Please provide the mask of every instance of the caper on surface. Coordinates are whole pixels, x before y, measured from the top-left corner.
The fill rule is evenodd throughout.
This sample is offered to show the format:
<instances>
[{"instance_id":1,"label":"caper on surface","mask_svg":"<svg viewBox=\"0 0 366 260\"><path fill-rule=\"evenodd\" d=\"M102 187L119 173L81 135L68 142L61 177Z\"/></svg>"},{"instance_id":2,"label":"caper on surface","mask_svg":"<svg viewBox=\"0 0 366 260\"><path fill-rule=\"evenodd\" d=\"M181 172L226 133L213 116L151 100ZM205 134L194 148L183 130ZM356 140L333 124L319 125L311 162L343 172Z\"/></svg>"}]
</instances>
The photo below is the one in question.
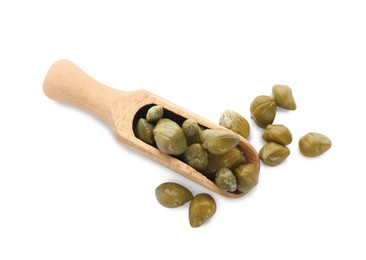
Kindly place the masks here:
<instances>
[{"instance_id":1,"label":"caper on surface","mask_svg":"<svg viewBox=\"0 0 366 260\"><path fill-rule=\"evenodd\" d=\"M259 152L259 156L263 163L269 166L276 166L283 162L290 154L290 150L286 147L277 143L273 142L269 142L262 147Z\"/></svg>"},{"instance_id":2,"label":"caper on surface","mask_svg":"<svg viewBox=\"0 0 366 260\"><path fill-rule=\"evenodd\" d=\"M207 129L201 132L201 140L203 141L203 145L211 154L218 155L225 154L238 144L240 140L239 136L235 133L229 131L223 130L219 130Z\"/></svg>"},{"instance_id":3,"label":"caper on surface","mask_svg":"<svg viewBox=\"0 0 366 260\"><path fill-rule=\"evenodd\" d=\"M189 220L191 227L196 228L196 227L200 227L202 225L210 218L215 214L216 210L216 203L212 196L208 194L204 193L203 193L196 195L191 201L189 208Z\"/></svg>"},{"instance_id":4,"label":"caper on surface","mask_svg":"<svg viewBox=\"0 0 366 260\"><path fill-rule=\"evenodd\" d=\"M299 140L299 148L301 152L304 156L311 157L319 156L327 151L331 148L332 144L331 140L326 136L319 133L314 132L310 132L304 136Z\"/></svg>"},{"instance_id":5,"label":"caper on surface","mask_svg":"<svg viewBox=\"0 0 366 260\"><path fill-rule=\"evenodd\" d=\"M136 137L148 144L153 145L155 144L154 137L153 133L154 125L150 123L145 119L144 118L140 118L137 123L135 134L136 132Z\"/></svg>"},{"instance_id":6,"label":"caper on surface","mask_svg":"<svg viewBox=\"0 0 366 260\"><path fill-rule=\"evenodd\" d=\"M192 167L200 171L206 168L208 164L208 153L201 144L196 143L189 146L184 154L184 161Z\"/></svg>"},{"instance_id":7,"label":"caper on surface","mask_svg":"<svg viewBox=\"0 0 366 260\"><path fill-rule=\"evenodd\" d=\"M237 181L237 189L242 192L246 193L248 192L257 185L258 181L258 169L256 165L252 163L247 163L249 164L243 164L237 167L234 171L235 176Z\"/></svg>"},{"instance_id":8,"label":"caper on surface","mask_svg":"<svg viewBox=\"0 0 366 260\"><path fill-rule=\"evenodd\" d=\"M227 110L222 113L220 117L219 124L224 127L244 137L244 138L248 138L250 131L250 126L247 120L237 112L231 110Z\"/></svg>"},{"instance_id":9,"label":"caper on surface","mask_svg":"<svg viewBox=\"0 0 366 260\"><path fill-rule=\"evenodd\" d=\"M158 105L151 107L147 112L146 116L146 120L151 123L155 123L156 122L161 118L163 117L163 108L160 106L156 106Z\"/></svg>"},{"instance_id":10,"label":"caper on surface","mask_svg":"<svg viewBox=\"0 0 366 260\"><path fill-rule=\"evenodd\" d=\"M178 124L171 120L166 118L161 118L157 123L153 131L154 139L159 150L166 154L175 155L180 155L184 153L187 147L187 143L182 129Z\"/></svg>"},{"instance_id":11,"label":"caper on surface","mask_svg":"<svg viewBox=\"0 0 366 260\"><path fill-rule=\"evenodd\" d=\"M220 168L224 167L228 168L232 170L239 165L244 163L246 162L246 158L243 153L238 147L235 147L225 154L221 155L214 155L209 153L208 164L206 168L201 172L205 174L205 175L209 175L214 173L220 169Z\"/></svg>"},{"instance_id":12,"label":"caper on surface","mask_svg":"<svg viewBox=\"0 0 366 260\"><path fill-rule=\"evenodd\" d=\"M175 208L181 206L192 199L193 197L192 193L186 188L183 186L177 183L171 182L165 182L167 183L163 183L157 187L155 191L155 195L159 203L165 207L170 208Z\"/></svg>"},{"instance_id":13,"label":"caper on surface","mask_svg":"<svg viewBox=\"0 0 366 260\"><path fill-rule=\"evenodd\" d=\"M285 126L281 124L275 124L271 125L267 125L267 126L262 136L263 139L267 142L275 142L284 146L289 145L292 141L292 134L290 130Z\"/></svg>"},{"instance_id":14,"label":"caper on surface","mask_svg":"<svg viewBox=\"0 0 366 260\"><path fill-rule=\"evenodd\" d=\"M251 117L258 126L265 129L268 124L272 124L275 118L276 114L276 104L273 97L262 95L257 97L252 101L250 108L251 116Z\"/></svg>"},{"instance_id":15,"label":"caper on surface","mask_svg":"<svg viewBox=\"0 0 366 260\"><path fill-rule=\"evenodd\" d=\"M220 188L226 191L234 192L237 188L237 181L235 176L231 170L225 167L223 167L216 172L215 177L215 184Z\"/></svg>"},{"instance_id":16,"label":"caper on surface","mask_svg":"<svg viewBox=\"0 0 366 260\"><path fill-rule=\"evenodd\" d=\"M291 88L285 85L274 85L272 89L273 96L277 106L285 109L292 110L296 110L297 106L293 96Z\"/></svg>"}]
</instances>

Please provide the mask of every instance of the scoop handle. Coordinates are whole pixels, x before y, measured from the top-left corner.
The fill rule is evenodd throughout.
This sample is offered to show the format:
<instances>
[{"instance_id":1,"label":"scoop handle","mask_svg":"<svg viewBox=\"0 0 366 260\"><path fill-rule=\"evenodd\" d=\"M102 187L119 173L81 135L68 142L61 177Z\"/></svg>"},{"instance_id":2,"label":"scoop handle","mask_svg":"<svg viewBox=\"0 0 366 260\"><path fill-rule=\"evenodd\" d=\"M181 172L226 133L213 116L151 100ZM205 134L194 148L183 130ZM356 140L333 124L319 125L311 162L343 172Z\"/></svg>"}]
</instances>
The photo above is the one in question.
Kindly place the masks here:
<instances>
[{"instance_id":1,"label":"scoop handle","mask_svg":"<svg viewBox=\"0 0 366 260\"><path fill-rule=\"evenodd\" d=\"M52 65L47 74L44 80L43 87L44 92L48 97L57 101L72 105L83 109L95 115L104 121L111 126L114 124L111 113L111 107L113 103L119 96L123 95L123 91L117 90L106 86L96 81L88 75L77 66L68 60L59 60Z\"/></svg>"}]
</instances>

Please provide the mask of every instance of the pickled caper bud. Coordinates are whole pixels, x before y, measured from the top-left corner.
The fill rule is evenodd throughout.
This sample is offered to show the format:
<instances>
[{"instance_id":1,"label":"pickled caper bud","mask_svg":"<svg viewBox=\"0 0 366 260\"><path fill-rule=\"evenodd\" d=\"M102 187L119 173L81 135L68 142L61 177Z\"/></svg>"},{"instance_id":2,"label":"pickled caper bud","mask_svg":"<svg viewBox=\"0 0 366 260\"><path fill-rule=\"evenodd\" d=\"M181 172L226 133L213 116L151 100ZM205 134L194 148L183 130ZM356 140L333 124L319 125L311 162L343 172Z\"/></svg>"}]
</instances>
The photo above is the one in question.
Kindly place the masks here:
<instances>
[{"instance_id":1,"label":"pickled caper bud","mask_svg":"<svg viewBox=\"0 0 366 260\"><path fill-rule=\"evenodd\" d=\"M215 177L215 184L220 188L226 191L234 192L237 188L237 181L235 176L231 170L225 167L223 167L216 172Z\"/></svg>"},{"instance_id":2,"label":"pickled caper bud","mask_svg":"<svg viewBox=\"0 0 366 260\"><path fill-rule=\"evenodd\" d=\"M202 193L197 195L192 199L192 200L189 207L189 220L191 227L196 228L196 227L200 227L202 225L210 218L215 214L216 210L216 203L212 196L208 194Z\"/></svg>"},{"instance_id":3,"label":"pickled caper bud","mask_svg":"<svg viewBox=\"0 0 366 260\"><path fill-rule=\"evenodd\" d=\"M156 106L158 105L151 107L147 112L146 116L146 120L151 123L155 123L156 122L161 118L163 117L163 108L160 106Z\"/></svg>"},{"instance_id":4,"label":"pickled caper bud","mask_svg":"<svg viewBox=\"0 0 366 260\"><path fill-rule=\"evenodd\" d=\"M263 139L267 142L275 142L284 146L289 145L292 141L292 135L290 130L285 126L281 124L275 124L271 125L268 125L265 130L262 136Z\"/></svg>"},{"instance_id":5,"label":"pickled caper bud","mask_svg":"<svg viewBox=\"0 0 366 260\"><path fill-rule=\"evenodd\" d=\"M202 143L200 135L201 131L202 132L201 128L195 120L191 119L188 119L184 121L182 125L182 129L185 135L187 142L188 146L189 145L196 143Z\"/></svg>"},{"instance_id":6,"label":"pickled caper bud","mask_svg":"<svg viewBox=\"0 0 366 260\"><path fill-rule=\"evenodd\" d=\"M221 114L219 122L220 125L246 138L249 136L250 130L250 126L247 120L242 116L236 112L231 110L226 110Z\"/></svg>"},{"instance_id":7,"label":"pickled caper bud","mask_svg":"<svg viewBox=\"0 0 366 260\"><path fill-rule=\"evenodd\" d=\"M305 156L309 157L313 157L318 156L324 153L331 148L332 144L331 140L326 136L319 133L314 132L310 132L304 136L299 140L299 146L301 153Z\"/></svg>"},{"instance_id":8,"label":"pickled caper bud","mask_svg":"<svg viewBox=\"0 0 366 260\"><path fill-rule=\"evenodd\" d=\"M214 155L209 153L208 165L207 166L202 172L203 173L207 176L209 176L217 171L221 168L224 167L228 168L232 170L239 165L244 163L246 162L246 158L243 153L238 147L235 147L225 154L221 155Z\"/></svg>"},{"instance_id":9,"label":"pickled caper bud","mask_svg":"<svg viewBox=\"0 0 366 260\"><path fill-rule=\"evenodd\" d=\"M290 150L286 147L277 143L273 142L269 142L262 147L259 152L259 156L263 163L269 166L276 166L283 162L290 154Z\"/></svg>"},{"instance_id":10,"label":"pickled caper bud","mask_svg":"<svg viewBox=\"0 0 366 260\"><path fill-rule=\"evenodd\" d=\"M136 137L148 144L153 145L155 144L154 137L153 133L154 125L148 122L147 121L146 119L142 118L140 118L137 123L135 131Z\"/></svg>"},{"instance_id":11,"label":"pickled caper bud","mask_svg":"<svg viewBox=\"0 0 366 260\"><path fill-rule=\"evenodd\" d=\"M206 168L208 164L208 153L201 144L196 143L191 145L190 145L184 154L184 161L192 167L200 171Z\"/></svg>"},{"instance_id":12,"label":"pickled caper bud","mask_svg":"<svg viewBox=\"0 0 366 260\"><path fill-rule=\"evenodd\" d=\"M191 137L189 136L193 136L199 133L201 129L200 128L198 124L195 120L191 119L186 119L183 123L182 125L182 129L185 135Z\"/></svg>"},{"instance_id":13,"label":"pickled caper bud","mask_svg":"<svg viewBox=\"0 0 366 260\"><path fill-rule=\"evenodd\" d=\"M276 104L273 97L267 96L262 95L257 97L252 101L250 108L251 116L251 117L258 126L265 129L268 124L272 124L275 118L276 114Z\"/></svg>"},{"instance_id":14,"label":"pickled caper bud","mask_svg":"<svg viewBox=\"0 0 366 260\"><path fill-rule=\"evenodd\" d=\"M166 118L161 118L157 123L153 131L154 139L159 150L166 154L175 155L180 155L184 153L187 147L186 139L183 132L181 128L178 124L171 120Z\"/></svg>"},{"instance_id":15,"label":"pickled caper bud","mask_svg":"<svg viewBox=\"0 0 366 260\"><path fill-rule=\"evenodd\" d=\"M258 181L258 169L256 165L252 163L247 163L249 164L243 164L237 167L234 171L235 176L237 181L237 189L242 192L246 193L248 192L257 185Z\"/></svg>"},{"instance_id":16,"label":"pickled caper bud","mask_svg":"<svg viewBox=\"0 0 366 260\"><path fill-rule=\"evenodd\" d=\"M177 183L171 182L167 182L158 186L155 191L155 195L159 203L165 207L170 208L175 208L181 206L192 199L193 197L192 193L188 189L181 185Z\"/></svg>"},{"instance_id":17,"label":"pickled caper bud","mask_svg":"<svg viewBox=\"0 0 366 260\"><path fill-rule=\"evenodd\" d=\"M207 130L202 131L201 136L201 140L203 141L203 145L211 154L218 155L225 154L238 144L240 139L238 135L235 133L229 131L221 130L205 129Z\"/></svg>"},{"instance_id":18,"label":"pickled caper bud","mask_svg":"<svg viewBox=\"0 0 366 260\"><path fill-rule=\"evenodd\" d=\"M279 107L290 110L296 110L297 106L293 96L291 88L285 85L274 85L272 89L272 94L273 92L274 99L278 107Z\"/></svg>"}]
</instances>

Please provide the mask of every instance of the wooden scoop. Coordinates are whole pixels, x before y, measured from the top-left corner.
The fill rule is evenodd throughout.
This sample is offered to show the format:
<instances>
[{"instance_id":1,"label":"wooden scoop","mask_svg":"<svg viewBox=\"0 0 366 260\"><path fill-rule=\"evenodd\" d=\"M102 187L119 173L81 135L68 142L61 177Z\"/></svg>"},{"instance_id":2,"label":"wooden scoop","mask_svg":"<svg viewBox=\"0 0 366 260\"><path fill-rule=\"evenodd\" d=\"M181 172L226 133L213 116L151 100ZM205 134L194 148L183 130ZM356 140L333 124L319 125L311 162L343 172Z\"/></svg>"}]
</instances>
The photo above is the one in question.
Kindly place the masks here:
<instances>
[{"instance_id":1,"label":"wooden scoop","mask_svg":"<svg viewBox=\"0 0 366 260\"><path fill-rule=\"evenodd\" d=\"M145 90L132 91L126 92L110 88L96 81L71 62L66 60L61 60L52 65L45 78L43 87L45 93L49 98L81 108L95 115L103 120L112 130L120 142L161 164L207 188L223 196L235 198L243 196L245 194L238 191L234 193L225 191L221 189L205 176L177 158L163 153L156 148L142 141L135 136L133 129L139 117L145 117L147 109L153 105L161 105L164 109L164 118L167 112L170 118L176 122L181 123L186 119L190 118L195 120L202 126L212 129L226 129L205 119ZM259 169L260 165L258 155L256 151L245 138L240 137L240 142L238 146L243 152L247 159L247 162L255 163Z\"/></svg>"}]
</instances>

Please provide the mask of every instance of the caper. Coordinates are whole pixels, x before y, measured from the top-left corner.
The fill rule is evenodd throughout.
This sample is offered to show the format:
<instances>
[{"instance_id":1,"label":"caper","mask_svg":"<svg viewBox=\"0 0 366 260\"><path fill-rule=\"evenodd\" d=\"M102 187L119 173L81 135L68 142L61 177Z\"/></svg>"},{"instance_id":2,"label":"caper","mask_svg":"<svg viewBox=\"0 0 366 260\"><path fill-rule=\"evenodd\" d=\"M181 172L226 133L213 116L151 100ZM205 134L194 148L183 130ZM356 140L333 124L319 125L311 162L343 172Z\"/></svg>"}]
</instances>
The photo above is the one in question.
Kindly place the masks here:
<instances>
[{"instance_id":1,"label":"caper","mask_svg":"<svg viewBox=\"0 0 366 260\"><path fill-rule=\"evenodd\" d=\"M252 163L247 163L249 164L243 164L237 167L234 171L235 176L237 181L237 189L242 192L246 193L248 192L257 185L258 181L258 169L256 165Z\"/></svg>"},{"instance_id":2,"label":"caper","mask_svg":"<svg viewBox=\"0 0 366 260\"><path fill-rule=\"evenodd\" d=\"M208 153L201 144L196 143L191 145L190 145L184 154L184 161L192 167L200 171L201 170L205 169L208 164Z\"/></svg>"},{"instance_id":3,"label":"caper","mask_svg":"<svg viewBox=\"0 0 366 260\"><path fill-rule=\"evenodd\" d=\"M151 123L155 123L156 122L161 118L163 117L163 108L160 106L156 106L158 105L151 107L147 112L146 116L146 120Z\"/></svg>"},{"instance_id":4,"label":"caper","mask_svg":"<svg viewBox=\"0 0 366 260\"><path fill-rule=\"evenodd\" d=\"M332 144L331 140L326 136L319 133L314 132L310 132L304 136L299 140L299 147L301 152L304 156L311 157L319 156L327 151L331 148Z\"/></svg>"},{"instance_id":5,"label":"caper","mask_svg":"<svg viewBox=\"0 0 366 260\"><path fill-rule=\"evenodd\" d=\"M148 144L153 145L155 144L154 137L153 133L154 125L150 123L145 119L144 118L140 118L137 123L136 128L136 137Z\"/></svg>"},{"instance_id":6,"label":"caper","mask_svg":"<svg viewBox=\"0 0 366 260\"><path fill-rule=\"evenodd\" d=\"M180 155L184 153L187 147L186 139L181 128L178 124L171 120L166 118L161 118L157 123L153 131L155 141L157 146L159 150L167 154L174 155Z\"/></svg>"},{"instance_id":7,"label":"caper","mask_svg":"<svg viewBox=\"0 0 366 260\"><path fill-rule=\"evenodd\" d=\"M166 182L158 186L155 190L155 195L159 203L165 207L170 208L175 208L181 206L192 199L193 197L192 193L188 189L181 185L177 183L171 182Z\"/></svg>"},{"instance_id":8,"label":"caper","mask_svg":"<svg viewBox=\"0 0 366 260\"><path fill-rule=\"evenodd\" d=\"M242 116L236 112L231 110L227 110L222 113L220 117L219 124L224 127L244 137L244 138L248 138L250 131L250 126L247 120Z\"/></svg>"},{"instance_id":9,"label":"caper","mask_svg":"<svg viewBox=\"0 0 366 260\"><path fill-rule=\"evenodd\" d=\"M215 214L216 210L216 203L212 196L208 194L204 193L203 193L196 195L192 200L189 207L189 220L191 227L196 228L196 227L200 227L202 225L210 218Z\"/></svg>"},{"instance_id":10,"label":"caper","mask_svg":"<svg viewBox=\"0 0 366 260\"><path fill-rule=\"evenodd\" d=\"M243 153L238 147L235 147L225 154L221 155L214 155L209 153L208 164L206 168L201 172L208 176L209 176L219 170L220 168L224 167L228 168L232 170L239 165L242 164L246 162L246 158Z\"/></svg>"},{"instance_id":11,"label":"caper","mask_svg":"<svg viewBox=\"0 0 366 260\"><path fill-rule=\"evenodd\" d=\"M251 117L258 126L265 129L268 124L272 124L276 115L276 104L273 97L262 95L257 97L252 101L250 108L251 116Z\"/></svg>"},{"instance_id":12,"label":"caper","mask_svg":"<svg viewBox=\"0 0 366 260\"><path fill-rule=\"evenodd\" d=\"M182 129L185 135L187 142L188 146L189 145L196 143L202 143L200 135L201 131L202 132L201 128L195 120L191 119L187 119L183 122L182 127Z\"/></svg>"},{"instance_id":13,"label":"caper","mask_svg":"<svg viewBox=\"0 0 366 260\"><path fill-rule=\"evenodd\" d=\"M269 166L276 166L283 162L290 154L290 150L286 147L277 143L273 142L269 142L262 147L259 152L259 156L263 163Z\"/></svg>"},{"instance_id":14,"label":"caper","mask_svg":"<svg viewBox=\"0 0 366 260\"><path fill-rule=\"evenodd\" d=\"M231 170L225 167L223 167L216 172L215 177L215 184L220 188L226 191L234 192L237 188L237 181L235 176Z\"/></svg>"},{"instance_id":15,"label":"caper","mask_svg":"<svg viewBox=\"0 0 366 260\"><path fill-rule=\"evenodd\" d=\"M200 134L196 134L198 135L190 136L186 136L187 145L191 145L197 143L202 144L201 137L200 139Z\"/></svg>"},{"instance_id":16,"label":"caper","mask_svg":"<svg viewBox=\"0 0 366 260\"><path fill-rule=\"evenodd\" d=\"M284 146L289 145L292 141L292 135L290 130L285 126L281 124L275 124L271 125L267 125L267 126L262 136L263 139L267 142L275 142Z\"/></svg>"},{"instance_id":17,"label":"caper","mask_svg":"<svg viewBox=\"0 0 366 260\"><path fill-rule=\"evenodd\" d=\"M183 122L182 127L183 131L186 136L193 136L199 133L200 132L200 128L198 124L195 120L191 119L187 119Z\"/></svg>"},{"instance_id":18,"label":"caper","mask_svg":"<svg viewBox=\"0 0 366 260\"><path fill-rule=\"evenodd\" d=\"M218 155L225 154L238 144L240 140L239 136L235 133L229 131L221 130L205 129L207 130L202 131L201 136L201 140L203 141L203 145L211 154Z\"/></svg>"},{"instance_id":19,"label":"caper","mask_svg":"<svg viewBox=\"0 0 366 260\"><path fill-rule=\"evenodd\" d=\"M272 94L273 92L274 99L278 107L279 107L290 110L296 110L297 106L293 96L291 88L285 85L274 85L272 89Z\"/></svg>"}]
</instances>

